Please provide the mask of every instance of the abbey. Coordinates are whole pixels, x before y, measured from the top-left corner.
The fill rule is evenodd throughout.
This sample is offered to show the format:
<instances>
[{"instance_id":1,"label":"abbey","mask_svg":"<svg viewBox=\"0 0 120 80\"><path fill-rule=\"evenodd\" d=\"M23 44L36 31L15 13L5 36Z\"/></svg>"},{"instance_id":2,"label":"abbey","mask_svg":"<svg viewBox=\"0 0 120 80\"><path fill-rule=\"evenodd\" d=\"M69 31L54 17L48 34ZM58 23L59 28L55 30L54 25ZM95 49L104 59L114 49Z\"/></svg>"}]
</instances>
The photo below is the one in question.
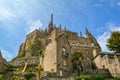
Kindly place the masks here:
<instances>
[{"instance_id":1,"label":"abbey","mask_svg":"<svg viewBox=\"0 0 120 80\"><path fill-rule=\"evenodd\" d=\"M19 58L10 62L11 65L16 67L21 66L23 66L25 62L27 62L29 67L31 65L35 65L39 64L42 65L43 70L47 73L52 72L56 73L58 75L66 75L74 72L73 64L71 60L72 54L76 53L74 52L78 52L82 53L82 55L83 59L79 58L80 61L81 59L81 66L77 66L80 71L85 72L91 72L92 68L92 66L91 62L94 61L99 69L104 69L103 65L108 65L104 63L99 62L101 61L99 60L103 61L102 60L106 61L106 59L103 59L99 57L99 55L102 51L100 46L97 41L94 37L88 30L86 27L86 37L82 36L82 34L80 31L80 36L78 36L78 34L79 33L70 31L65 28L62 28L62 26L56 26L53 22L53 15L52 13L50 21L48 25L47 29L43 30L41 29L37 29L35 30L31 33L26 36L26 38L25 42L21 44L18 55ZM43 56L41 57L40 53L39 55L40 50L42 50ZM117 65L120 65L118 62L117 60ZM119 70L120 68L120 67L118 68ZM108 66L107 68L109 68Z\"/></svg>"},{"instance_id":2,"label":"abbey","mask_svg":"<svg viewBox=\"0 0 120 80\"><path fill-rule=\"evenodd\" d=\"M51 18L48 27L46 30L37 29L31 33L27 35L26 40L20 47L19 54L19 55L24 53L24 57L33 57L38 56L38 53L32 53L29 49L29 45L35 42L35 41L38 37L41 41L42 39L42 48L44 48L44 57L42 61L42 63L44 71L49 71L54 70L54 72L60 72L61 69L63 73L72 71L72 64L70 58L71 58L71 54L75 52L81 52L84 58L87 59L93 59L93 50L96 49L98 53L99 51L100 53L101 49L97 41L91 33L86 29L86 37L83 37L81 31L79 37L77 32L68 31L65 27L63 30L61 25L57 27L56 26L53 22L53 15L52 13Z\"/></svg>"}]
</instances>

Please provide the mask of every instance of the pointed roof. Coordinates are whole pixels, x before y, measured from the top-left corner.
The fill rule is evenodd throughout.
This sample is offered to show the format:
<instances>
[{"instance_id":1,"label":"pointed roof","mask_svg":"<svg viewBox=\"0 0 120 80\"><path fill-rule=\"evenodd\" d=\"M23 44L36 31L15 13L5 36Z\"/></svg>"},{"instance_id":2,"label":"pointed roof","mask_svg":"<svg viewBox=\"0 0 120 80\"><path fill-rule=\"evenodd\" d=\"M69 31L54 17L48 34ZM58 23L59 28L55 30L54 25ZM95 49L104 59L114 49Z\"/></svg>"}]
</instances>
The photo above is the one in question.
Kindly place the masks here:
<instances>
[{"instance_id":1,"label":"pointed roof","mask_svg":"<svg viewBox=\"0 0 120 80\"><path fill-rule=\"evenodd\" d=\"M87 28L86 29L86 34L89 34L89 32Z\"/></svg>"}]
</instances>

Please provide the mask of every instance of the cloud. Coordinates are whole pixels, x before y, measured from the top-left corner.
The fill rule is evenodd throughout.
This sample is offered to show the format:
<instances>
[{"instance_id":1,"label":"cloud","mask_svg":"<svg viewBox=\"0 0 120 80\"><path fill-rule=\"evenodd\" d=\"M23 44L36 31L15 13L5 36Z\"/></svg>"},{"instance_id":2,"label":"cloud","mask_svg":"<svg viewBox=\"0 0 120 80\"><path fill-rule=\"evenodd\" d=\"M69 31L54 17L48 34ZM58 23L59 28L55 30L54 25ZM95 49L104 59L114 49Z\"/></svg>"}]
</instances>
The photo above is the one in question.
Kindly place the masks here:
<instances>
[{"instance_id":1,"label":"cloud","mask_svg":"<svg viewBox=\"0 0 120 80\"><path fill-rule=\"evenodd\" d=\"M35 30L35 29L39 29L39 28L43 29L42 24L40 20L36 20L38 21L30 22L32 23L28 24L28 27L26 29L26 33L28 34Z\"/></svg>"},{"instance_id":2,"label":"cloud","mask_svg":"<svg viewBox=\"0 0 120 80\"><path fill-rule=\"evenodd\" d=\"M120 31L120 25L117 25L110 23L108 25L109 30L113 32L114 31Z\"/></svg>"},{"instance_id":3,"label":"cloud","mask_svg":"<svg viewBox=\"0 0 120 80\"><path fill-rule=\"evenodd\" d=\"M7 60L8 61L10 61L15 55L11 53L10 52L5 50L6 49L0 48L2 53L3 58Z\"/></svg>"},{"instance_id":4,"label":"cloud","mask_svg":"<svg viewBox=\"0 0 120 80\"><path fill-rule=\"evenodd\" d=\"M0 8L0 15L1 19L6 19L4 20L8 19L6 20L11 19L15 17L16 17L16 15L10 11L4 8Z\"/></svg>"},{"instance_id":5,"label":"cloud","mask_svg":"<svg viewBox=\"0 0 120 80\"><path fill-rule=\"evenodd\" d=\"M101 47L103 51L108 51L107 47L106 46L107 40L110 36L110 32L105 32L100 36L99 36L97 40Z\"/></svg>"},{"instance_id":6,"label":"cloud","mask_svg":"<svg viewBox=\"0 0 120 80\"><path fill-rule=\"evenodd\" d=\"M105 25L108 29L108 31L106 31L101 35L97 38L97 40L101 47L103 51L109 51L106 46L107 42L107 39L110 38L111 32L116 31L120 31L120 26L118 25L116 25L112 23L109 23Z\"/></svg>"}]
</instances>

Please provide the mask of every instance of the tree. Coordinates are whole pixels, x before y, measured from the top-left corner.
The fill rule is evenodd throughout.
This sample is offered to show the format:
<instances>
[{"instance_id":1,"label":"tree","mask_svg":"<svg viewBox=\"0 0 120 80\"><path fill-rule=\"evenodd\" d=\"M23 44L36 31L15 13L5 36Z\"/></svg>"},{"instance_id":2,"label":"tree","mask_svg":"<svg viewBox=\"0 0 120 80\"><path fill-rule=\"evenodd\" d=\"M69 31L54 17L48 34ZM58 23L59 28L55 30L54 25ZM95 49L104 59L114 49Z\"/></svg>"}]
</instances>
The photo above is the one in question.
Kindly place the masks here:
<instances>
[{"instance_id":1,"label":"tree","mask_svg":"<svg viewBox=\"0 0 120 80\"><path fill-rule=\"evenodd\" d=\"M117 32L112 32L110 37L107 41L107 45L106 45L110 51L113 51L117 53L120 53L120 31L115 31Z\"/></svg>"},{"instance_id":2,"label":"tree","mask_svg":"<svg viewBox=\"0 0 120 80\"><path fill-rule=\"evenodd\" d=\"M73 69L77 69L78 71L78 76L80 73L81 70L82 72L82 61L81 61L83 58L83 56L81 52L74 52L71 56L71 60L73 64Z\"/></svg>"},{"instance_id":3,"label":"tree","mask_svg":"<svg viewBox=\"0 0 120 80\"><path fill-rule=\"evenodd\" d=\"M40 39L36 39L31 46L32 57L33 56L38 56L39 49L40 51L43 47L42 42Z\"/></svg>"}]
</instances>

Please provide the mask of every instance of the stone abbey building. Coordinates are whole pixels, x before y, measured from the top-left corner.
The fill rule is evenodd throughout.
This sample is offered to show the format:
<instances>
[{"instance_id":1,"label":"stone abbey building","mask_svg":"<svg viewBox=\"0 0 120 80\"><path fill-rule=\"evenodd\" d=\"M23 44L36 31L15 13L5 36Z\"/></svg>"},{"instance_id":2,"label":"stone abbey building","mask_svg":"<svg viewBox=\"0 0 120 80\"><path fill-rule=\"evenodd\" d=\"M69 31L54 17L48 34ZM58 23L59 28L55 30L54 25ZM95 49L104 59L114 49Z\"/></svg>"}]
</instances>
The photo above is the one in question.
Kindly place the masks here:
<instances>
[{"instance_id":1,"label":"stone abbey building","mask_svg":"<svg viewBox=\"0 0 120 80\"><path fill-rule=\"evenodd\" d=\"M99 69L103 69L102 63L100 63L100 59L102 59L97 57L100 55L97 55L101 52L101 48L97 41L91 33L86 29L86 37L83 37L81 31L79 37L78 34L79 33L70 31L65 28L63 29L61 25L60 26L56 26L53 22L53 15L52 13L51 18L48 26L46 30L38 29L34 30L34 31L26 36L26 38L25 42L21 44L18 55L22 55L22 57L12 61L12 62L9 63L13 66L20 66L24 65L25 62L28 62L28 65L38 64L40 62L45 73L46 72L52 72L52 71L58 74L59 75L66 75L73 72L73 66L71 60L71 55L75 52L81 52L83 57L84 57L84 61L82 61L82 66L83 70L89 71L90 68L91 70L91 62L92 60L95 61L96 64ZM37 46L42 49L44 54L44 57L41 57L39 61L39 54L36 52L32 52L31 47L31 46L36 40L40 40L41 42L41 46ZM120 66L118 62L117 64L119 68L117 69L120 69ZM100 66L98 65L101 64ZM105 58L104 60L106 60ZM107 68L109 68L108 66ZM81 70L81 67L80 68Z\"/></svg>"}]
</instances>

